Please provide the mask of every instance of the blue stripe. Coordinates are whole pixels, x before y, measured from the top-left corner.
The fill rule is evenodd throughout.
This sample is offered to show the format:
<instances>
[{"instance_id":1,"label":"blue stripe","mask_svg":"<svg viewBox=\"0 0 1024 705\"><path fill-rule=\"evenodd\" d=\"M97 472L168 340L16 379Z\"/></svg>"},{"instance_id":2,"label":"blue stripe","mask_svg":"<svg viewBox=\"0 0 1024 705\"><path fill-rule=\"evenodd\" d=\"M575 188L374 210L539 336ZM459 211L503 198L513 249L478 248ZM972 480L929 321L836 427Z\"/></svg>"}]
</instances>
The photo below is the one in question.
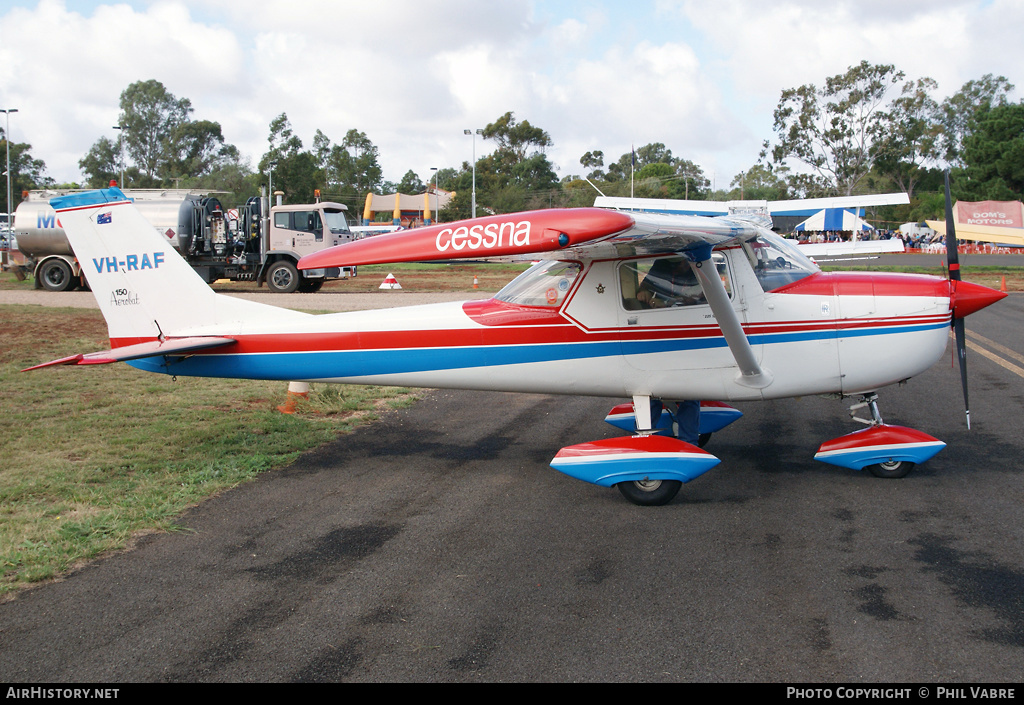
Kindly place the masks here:
<instances>
[{"instance_id":1,"label":"blue stripe","mask_svg":"<svg viewBox=\"0 0 1024 705\"><path fill-rule=\"evenodd\" d=\"M115 188L97 190L57 197L50 199L50 205L55 211L97 205L114 202L121 202L129 200L121 190L115 187Z\"/></svg>"},{"instance_id":2,"label":"blue stripe","mask_svg":"<svg viewBox=\"0 0 1024 705\"><path fill-rule=\"evenodd\" d=\"M176 375L282 380L369 376L585 359L727 348L725 339L719 336L708 338L510 346L482 346L445 348L262 353L231 355L197 355L184 358L171 358L167 365L163 356L135 360L127 363L141 370ZM752 345L771 344L909 333L946 328L944 323L848 331L826 330L801 333L778 333L749 336Z\"/></svg>"}]
</instances>

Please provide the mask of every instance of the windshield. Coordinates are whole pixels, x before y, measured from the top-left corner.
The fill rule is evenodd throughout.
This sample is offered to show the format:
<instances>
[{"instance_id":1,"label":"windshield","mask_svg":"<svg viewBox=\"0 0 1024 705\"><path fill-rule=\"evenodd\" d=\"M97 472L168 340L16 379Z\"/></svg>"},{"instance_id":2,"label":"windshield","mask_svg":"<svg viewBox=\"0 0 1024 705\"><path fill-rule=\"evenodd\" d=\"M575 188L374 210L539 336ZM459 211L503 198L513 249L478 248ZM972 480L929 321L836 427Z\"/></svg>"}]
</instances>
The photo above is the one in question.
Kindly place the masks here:
<instances>
[{"instance_id":1,"label":"windshield","mask_svg":"<svg viewBox=\"0 0 1024 705\"><path fill-rule=\"evenodd\" d=\"M762 233L753 241L744 243L743 248L764 291L769 292L777 289L820 271L818 267L808 258L797 250L797 246L772 233Z\"/></svg>"},{"instance_id":2,"label":"windshield","mask_svg":"<svg viewBox=\"0 0 1024 705\"><path fill-rule=\"evenodd\" d=\"M331 233L346 233L350 232L349 227L344 212L337 210L324 209L324 223Z\"/></svg>"},{"instance_id":3,"label":"windshield","mask_svg":"<svg viewBox=\"0 0 1024 705\"><path fill-rule=\"evenodd\" d=\"M495 295L496 299L510 303L527 306L559 307L581 270L580 263L552 260L548 260L537 264L516 278Z\"/></svg>"}]
</instances>

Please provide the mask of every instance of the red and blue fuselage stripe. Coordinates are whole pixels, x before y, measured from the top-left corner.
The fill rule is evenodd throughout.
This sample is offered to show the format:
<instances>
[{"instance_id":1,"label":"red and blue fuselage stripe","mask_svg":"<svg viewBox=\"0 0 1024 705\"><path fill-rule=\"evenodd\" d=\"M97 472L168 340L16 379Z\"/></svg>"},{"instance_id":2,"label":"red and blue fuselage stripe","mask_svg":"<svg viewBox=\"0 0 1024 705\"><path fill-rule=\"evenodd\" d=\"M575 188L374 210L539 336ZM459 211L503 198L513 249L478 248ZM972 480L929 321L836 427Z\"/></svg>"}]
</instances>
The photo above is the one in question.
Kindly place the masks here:
<instances>
[{"instance_id":1,"label":"red and blue fuselage stripe","mask_svg":"<svg viewBox=\"0 0 1024 705\"><path fill-rule=\"evenodd\" d=\"M615 331L585 332L574 326L516 327L484 330L475 329L421 331L258 335L238 335L236 345L208 353L201 352L187 357L156 357L129 362L138 369L187 376L216 376L278 380L343 378L567 361L663 353L679 353L728 347L723 335L710 335L707 328L634 332ZM949 315L818 323L754 324L746 327L751 345L769 345L870 336L884 336L942 329L949 325ZM315 348L308 338L315 338Z\"/></svg>"}]
</instances>

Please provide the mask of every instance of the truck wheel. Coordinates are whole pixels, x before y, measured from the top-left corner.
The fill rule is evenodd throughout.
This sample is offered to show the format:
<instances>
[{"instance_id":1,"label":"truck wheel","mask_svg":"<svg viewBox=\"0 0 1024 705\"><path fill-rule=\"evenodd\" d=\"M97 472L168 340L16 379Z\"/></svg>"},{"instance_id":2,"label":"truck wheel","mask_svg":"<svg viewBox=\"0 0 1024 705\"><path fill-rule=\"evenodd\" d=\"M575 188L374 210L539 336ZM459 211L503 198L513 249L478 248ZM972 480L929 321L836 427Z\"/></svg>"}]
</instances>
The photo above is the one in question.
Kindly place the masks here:
<instances>
[{"instance_id":1,"label":"truck wheel","mask_svg":"<svg viewBox=\"0 0 1024 705\"><path fill-rule=\"evenodd\" d=\"M52 259L44 263L40 269L39 278L40 282L44 289L49 291L60 292L73 290L77 286L77 282L72 275L71 267L64 261L60 259Z\"/></svg>"},{"instance_id":2,"label":"truck wheel","mask_svg":"<svg viewBox=\"0 0 1024 705\"><path fill-rule=\"evenodd\" d=\"M296 268L290 261L284 260L280 260L272 265L267 274L267 283L270 290L275 293L291 293L295 292L299 285L300 277Z\"/></svg>"}]
</instances>

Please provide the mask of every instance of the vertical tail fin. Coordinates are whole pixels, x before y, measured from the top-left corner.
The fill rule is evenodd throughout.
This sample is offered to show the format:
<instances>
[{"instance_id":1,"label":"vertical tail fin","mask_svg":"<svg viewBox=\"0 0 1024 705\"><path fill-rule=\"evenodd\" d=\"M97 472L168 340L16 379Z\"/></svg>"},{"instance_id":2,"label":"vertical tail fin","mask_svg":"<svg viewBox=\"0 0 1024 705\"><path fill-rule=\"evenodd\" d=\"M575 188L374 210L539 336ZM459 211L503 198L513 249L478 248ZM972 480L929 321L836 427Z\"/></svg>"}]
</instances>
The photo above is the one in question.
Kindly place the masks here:
<instances>
[{"instance_id":1,"label":"vertical tail fin","mask_svg":"<svg viewBox=\"0 0 1024 705\"><path fill-rule=\"evenodd\" d=\"M139 212L127 197L117 187L54 198L51 202L107 322L112 346L116 347L170 335L185 335L215 327L223 332L240 331L246 319L259 316L261 322L306 317L299 313L216 294Z\"/></svg>"}]
</instances>

